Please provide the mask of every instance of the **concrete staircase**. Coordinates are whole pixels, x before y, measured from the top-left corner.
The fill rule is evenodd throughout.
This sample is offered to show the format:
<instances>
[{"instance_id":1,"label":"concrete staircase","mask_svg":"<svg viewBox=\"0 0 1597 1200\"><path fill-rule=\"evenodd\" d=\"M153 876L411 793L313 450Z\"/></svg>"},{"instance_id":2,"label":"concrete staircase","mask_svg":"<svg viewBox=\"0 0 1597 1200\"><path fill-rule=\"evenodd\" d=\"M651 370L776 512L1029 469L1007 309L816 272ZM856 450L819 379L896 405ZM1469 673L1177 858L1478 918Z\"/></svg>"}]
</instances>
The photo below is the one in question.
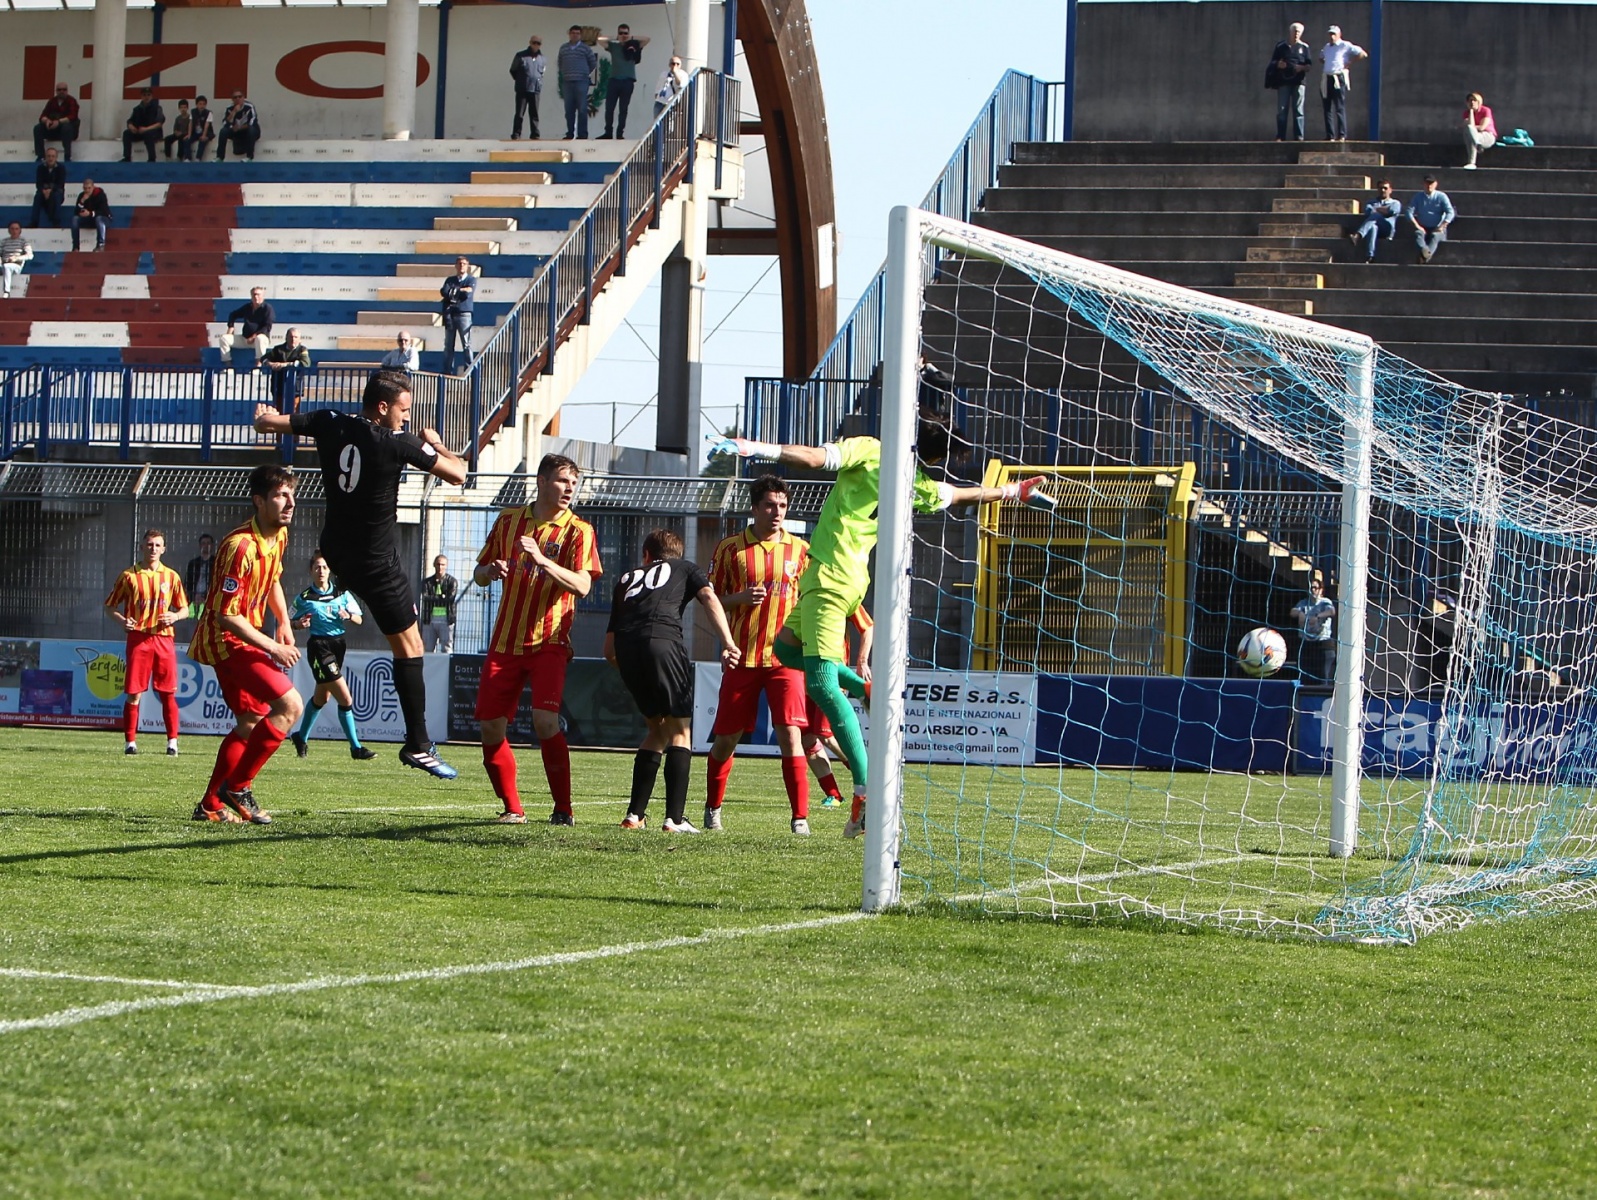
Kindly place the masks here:
<instances>
[{"instance_id":1,"label":"concrete staircase","mask_svg":"<svg viewBox=\"0 0 1597 1200\"><path fill-rule=\"evenodd\" d=\"M1526 395L1563 391L1585 398L1597 391L1597 148L1500 148L1484 153L1479 171L1463 172L1461 148L1415 144L1235 143L1077 143L1022 144L987 196L977 224L1163 280L1369 334L1391 352L1464 386ZM1376 263L1368 266L1347 239L1377 178L1391 178L1397 198L1406 202L1428 173L1437 175L1459 212L1449 240L1431 264L1420 266L1400 220L1398 240L1382 243Z\"/></svg>"}]
</instances>

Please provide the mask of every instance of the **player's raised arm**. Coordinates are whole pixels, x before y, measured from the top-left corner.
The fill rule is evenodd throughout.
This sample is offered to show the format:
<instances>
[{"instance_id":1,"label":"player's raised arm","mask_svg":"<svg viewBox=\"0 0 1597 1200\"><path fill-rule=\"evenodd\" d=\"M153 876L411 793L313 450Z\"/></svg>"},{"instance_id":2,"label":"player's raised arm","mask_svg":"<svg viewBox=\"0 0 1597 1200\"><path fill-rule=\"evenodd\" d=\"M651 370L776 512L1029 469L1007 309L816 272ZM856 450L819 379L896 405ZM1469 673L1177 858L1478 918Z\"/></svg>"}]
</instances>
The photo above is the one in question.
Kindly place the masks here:
<instances>
[{"instance_id":1,"label":"player's raised arm","mask_svg":"<svg viewBox=\"0 0 1597 1200\"><path fill-rule=\"evenodd\" d=\"M286 436L292 432L292 415L280 412L274 405L262 403L256 406L253 426L256 432L263 434Z\"/></svg>"},{"instance_id":2,"label":"player's raised arm","mask_svg":"<svg viewBox=\"0 0 1597 1200\"><path fill-rule=\"evenodd\" d=\"M756 458L811 469L822 469L828 466L828 453L824 447L770 443L737 437L720 439L711 448L709 453L711 458L735 456L742 458Z\"/></svg>"},{"instance_id":3,"label":"player's raised arm","mask_svg":"<svg viewBox=\"0 0 1597 1200\"><path fill-rule=\"evenodd\" d=\"M722 605L712 586L704 586L698 592L696 598L707 612L716 631L722 642L722 652L721 657L724 667L734 667L740 664L741 652L734 639Z\"/></svg>"},{"instance_id":4,"label":"player's raised arm","mask_svg":"<svg viewBox=\"0 0 1597 1200\"><path fill-rule=\"evenodd\" d=\"M466 460L449 450L436 430L426 427L419 431L418 435L424 444L431 447L437 456L429 471L430 475L457 486L464 483L469 472Z\"/></svg>"}]
</instances>

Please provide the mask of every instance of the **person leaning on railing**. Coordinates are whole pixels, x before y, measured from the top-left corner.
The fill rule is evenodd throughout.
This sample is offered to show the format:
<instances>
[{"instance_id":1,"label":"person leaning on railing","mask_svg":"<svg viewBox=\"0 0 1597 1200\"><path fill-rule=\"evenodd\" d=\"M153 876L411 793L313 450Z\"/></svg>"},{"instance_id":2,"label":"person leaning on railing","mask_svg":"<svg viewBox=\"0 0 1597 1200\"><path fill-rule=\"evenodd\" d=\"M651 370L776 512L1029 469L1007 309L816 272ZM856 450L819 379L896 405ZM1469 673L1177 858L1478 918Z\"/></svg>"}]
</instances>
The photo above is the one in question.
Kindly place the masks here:
<instances>
[{"instance_id":1,"label":"person leaning on railing","mask_svg":"<svg viewBox=\"0 0 1597 1200\"><path fill-rule=\"evenodd\" d=\"M271 349L262 361L262 365L271 375L271 392L275 405L280 413L292 413L297 408L300 397L300 375L311 366L309 349L301 343L298 329L290 328L283 343Z\"/></svg>"}]
</instances>

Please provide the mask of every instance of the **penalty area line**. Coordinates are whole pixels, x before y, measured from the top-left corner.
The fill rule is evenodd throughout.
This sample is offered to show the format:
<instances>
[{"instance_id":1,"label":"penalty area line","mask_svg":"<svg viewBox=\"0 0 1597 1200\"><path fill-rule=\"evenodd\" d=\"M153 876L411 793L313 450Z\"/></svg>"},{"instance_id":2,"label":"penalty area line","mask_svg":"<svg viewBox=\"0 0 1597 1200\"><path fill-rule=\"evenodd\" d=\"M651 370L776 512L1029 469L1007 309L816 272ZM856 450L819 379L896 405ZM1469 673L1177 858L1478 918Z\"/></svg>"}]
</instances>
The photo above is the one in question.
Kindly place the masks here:
<instances>
[{"instance_id":1,"label":"penalty area line","mask_svg":"<svg viewBox=\"0 0 1597 1200\"><path fill-rule=\"evenodd\" d=\"M299 981L260 985L186 985L186 991L65 1009L38 1017L0 1020L0 1035L38 1029L57 1029L152 1009L173 1008L225 1000L264 998L366 986L445 981L467 976L501 974L544 969L646 953L701 946L717 942L819 929L869 919L872 914L853 912L808 920L741 928L712 929L699 934L552 953L514 960L420 969L395 973L315 977Z\"/></svg>"}]
</instances>

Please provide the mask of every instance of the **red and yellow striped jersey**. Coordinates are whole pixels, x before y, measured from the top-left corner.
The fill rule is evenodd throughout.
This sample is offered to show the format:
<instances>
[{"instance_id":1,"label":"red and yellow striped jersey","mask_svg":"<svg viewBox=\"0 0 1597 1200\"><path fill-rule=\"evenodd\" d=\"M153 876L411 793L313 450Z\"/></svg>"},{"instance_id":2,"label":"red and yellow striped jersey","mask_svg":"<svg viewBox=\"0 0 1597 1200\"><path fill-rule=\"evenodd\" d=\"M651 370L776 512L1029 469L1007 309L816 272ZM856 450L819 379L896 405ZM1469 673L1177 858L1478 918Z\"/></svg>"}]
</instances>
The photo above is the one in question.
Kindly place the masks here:
<instances>
[{"instance_id":1,"label":"red and yellow striped jersey","mask_svg":"<svg viewBox=\"0 0 1597 1200\"><path fill-rule=\"evenodd\" d=\"M567 509L545 522L538 523L530 505L500 513L477 560L480 564L502 559L508 562L511 570L502 583L502 592L490 646L495 653L519 653L535 650L545 645L570 646L569 633L574 618L577 596L556 582L518 547L521 536L534 537L546 557L567 570L589 572L595 579L603 574L593 527Z\"/></svg>"},{"instance_id":2,"label":"red and yellow striped jersey","mask_svg":"<svg viewBox=\"0 0 1597 1200\"><path fill-rule=\"evenodd\" d=\"M283 555L289 538L286 526L270 537L262 533L253 519L227 534L218 547L213 562L210 587L189 647L189 657L195 662L213 665L227 659L232 651L246 644L223 629L218 619L225 615L241 616L258 629L262 627L272 589L280 580Z\"/></svg>"},{"instance_id":3,"label":"red and yellow striped jersey","mask_svg":"<svg viewBox=\"0 0 1597 1200\"><path fill-rule=\"evenodd\" d=\"M808 562L808 542L785 531L767 542L756 539L752 527L722 540L715 549L710 575L712 585L719 596L738 593L758 584L767 587L766 599L757 604L737 605L726 610L734 640L742 652L742 666L767 667L775 665L773 643L797 600L799 580Z\"/></svg>"},{"instance_id":4,"label":"red and yellow striped jersey","mask_svg":"<svg viewBox=\"0 0 1597 1200\"><path fill-rule=\"evenodd\" d=\"M173 609L186 609L189 603L181 576L174 570L164 565L150 569L138 564L121 573L105 603L110 608L121 606L138 631L169 637L173 636L173 626L160 624L161 614Z\"/></svg>"}]
</instances>

